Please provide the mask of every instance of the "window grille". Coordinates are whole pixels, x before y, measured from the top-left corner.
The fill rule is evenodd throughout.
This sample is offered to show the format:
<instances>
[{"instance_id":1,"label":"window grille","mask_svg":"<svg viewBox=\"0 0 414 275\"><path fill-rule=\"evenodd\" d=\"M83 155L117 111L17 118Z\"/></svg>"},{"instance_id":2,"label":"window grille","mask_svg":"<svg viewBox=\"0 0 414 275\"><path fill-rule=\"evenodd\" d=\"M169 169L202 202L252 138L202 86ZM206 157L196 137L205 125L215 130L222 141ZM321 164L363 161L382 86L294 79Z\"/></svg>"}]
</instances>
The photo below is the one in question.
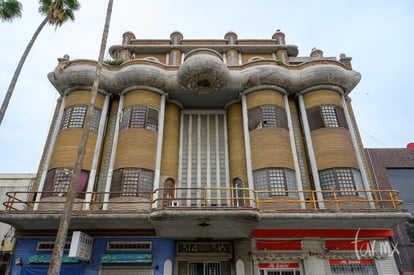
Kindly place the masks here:
<instances>
[{"instance_id":1,"label":"window grille","mask_svg":"<svg viewBox=\"0 0 414 275\"><path fill-rule=\"evenodd\" d=\"M113 242L111 241L107 243L107 249L108 251L115 250L151 250L152 248L152 242Z\"/></svg>"},{"instance_id":2,"label":"window grille","mask_svg":"<svg viewBox=\"0 0 414 275\"><path fill-rule=\"evenodd\" d=\"M372 264L330 264L331 275L332 274L344 274L363 275L376 275L377 273L374 265Z\"/></svg>"},{"instance_id":3,"label":"window grille","mask_svg":"<svg viewBox=\"0 0 414 275\"><path fill-rule=\"evenodd\" d=\"M39 251L53 251L55 243L53 242L39 242L38 241L36 250ZM66 242L65 241L64 250L69 250L70 248L70 242Z\"/></svg>"}]
</instances>

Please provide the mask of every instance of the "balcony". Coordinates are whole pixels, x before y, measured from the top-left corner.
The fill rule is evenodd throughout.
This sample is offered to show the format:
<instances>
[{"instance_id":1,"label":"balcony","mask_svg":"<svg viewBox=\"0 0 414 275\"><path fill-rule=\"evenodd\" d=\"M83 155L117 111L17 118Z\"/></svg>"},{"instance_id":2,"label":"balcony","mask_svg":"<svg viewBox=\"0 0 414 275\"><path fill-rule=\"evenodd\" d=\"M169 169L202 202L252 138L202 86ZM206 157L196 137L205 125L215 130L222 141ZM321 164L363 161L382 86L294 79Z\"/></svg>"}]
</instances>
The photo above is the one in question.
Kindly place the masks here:
<instances>
[{"instance_id":1,"label":"balcony","mask_svg":"<svg viewBox=\"0 0 414 275\"><path fill-rule=\"evenodd\" d=\"M402 207L403 202L398 199L398 190L369 190L289 191L259 191L246 188L176 188L174 189L158 189L153 192L88 192L78 193L74 203L70 227L79 230L129 230L135 232L142 230L149 230L162 237L194 239L195 238L215 238L228 239L249 237L253 229L266 228L365 228L388 229L411 217ZM8 192L4 211L0 212L0 222L9 223L22 232L26 230L52 230L57 228L66 199L66 193L40 192Z\"/></svg>"},{"instance_id":2,"label":"balcony","mask_svg":"<svg viewBox=\"0 0 414 275\"><path fill-rule=\"evenodd\" d=\"M398 199L399 192L395 190L340 190L318 191L259 191L246 188L175 188L173 189L158 189L153 192L85 192L77 193L74 205L74 212L138 212L147 213L163 209L174 210L220 209L245 210L252 210L260 212L289 212L364 211L401 211L403 202ZM4 202L5 212L53 212L60 213L63 209L66 199L66 193L60 192L30 192L16 191L6 193L8 200ZM41 199L24 199L22 198L37 198Z\"/></svg>"}]
</instances>

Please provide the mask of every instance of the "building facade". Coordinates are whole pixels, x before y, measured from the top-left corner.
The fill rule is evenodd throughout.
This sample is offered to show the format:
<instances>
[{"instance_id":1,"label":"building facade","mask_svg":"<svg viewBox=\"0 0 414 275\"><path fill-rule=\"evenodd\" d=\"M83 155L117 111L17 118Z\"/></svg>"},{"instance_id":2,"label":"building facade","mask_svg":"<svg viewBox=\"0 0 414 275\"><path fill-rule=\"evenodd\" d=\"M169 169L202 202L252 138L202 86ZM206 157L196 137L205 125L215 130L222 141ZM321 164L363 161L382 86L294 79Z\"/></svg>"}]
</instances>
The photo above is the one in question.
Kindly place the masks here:
<instances>
[{"instance_id":1,"label":"building facade","mask_svg":"<svg viewBox=\"0 0 414 275\"><path fill-rule=\"evenodd\" d=\"M385 149L371 148L365 150L368 157L370 165L374 172L375 180L378 189L388 190L392 189L396 189L400 191L399 197L404 201L403 208L414 215L414 147L410 143L406 148L389 148ZM394 234L394 241L397 245L398 253L395 254L401 274L410 275L414 275L414 220L412 218L398 225L393 228Z\"/></svg>"},{"instance_id":2,"label":"building facade","mask_svg":"<svg viewBox=\"0 0 414 275\"><path fill-rule=\"evenodd\" d=\"M392 247L393 227L411 216L401 209L397 191L377 190L363 150L349 96L360 79L360 74L352 69L350 58L341 53L340 58L324 57L321 50L313 49L309 56L298 57L298 46L286 44L284 33L278 31L269 39L240 39L231 31L222 39L200 40L184 39L181 33L173 32L169 39L137 39L132 32L123 33L122 45L111 46L109 52L114 61L103 66L98 94L90 123L90 133L77 188L68 241L68 250L72 232L81 231L94 238L89 261L64 257L61 274L174 274L185 275L254 274L260 275L291 274L398 274ZM78 155L96 62L88 60L71 60L66 55L48 77L60 95L34 186L25 211L11 211L15 202L9 204L0 219L15 226L19 233L11 274L33 274L47 269L60 216Z\"/></svg>"},{"instance_id":3,"label":"building facade","mask_svg":"<svg viewBox=\"0 0 414 275\"><path fill-rule=\"evenodd\" d=\"M15 198L23 201L27 201L28 197L28 192L32 190L33 185L35 177L35 174L0 174L0 211L5 210L5 206L3 203L9 202L9 198ZM0 274L8 274L14 249L15 239L15 232L13 227L8 224L2 223L0 221L0 236L1 240L0 251ZM21 203L18 207L16 204L19 210L24 210L26 206Z\"/></svg>"}]
</instances>

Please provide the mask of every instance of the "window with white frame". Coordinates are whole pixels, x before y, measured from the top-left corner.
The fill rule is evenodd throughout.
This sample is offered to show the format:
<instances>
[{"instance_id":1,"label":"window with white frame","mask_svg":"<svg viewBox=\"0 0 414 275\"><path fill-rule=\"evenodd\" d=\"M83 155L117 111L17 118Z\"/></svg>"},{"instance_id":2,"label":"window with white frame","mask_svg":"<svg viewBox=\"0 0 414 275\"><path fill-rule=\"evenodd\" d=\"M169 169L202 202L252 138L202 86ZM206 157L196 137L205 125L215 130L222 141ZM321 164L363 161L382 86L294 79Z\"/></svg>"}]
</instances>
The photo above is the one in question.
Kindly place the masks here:
<instances>
[{"instance_id":1,"label":"window with white frame","mask_svg":"<svg viewBox=\"0 0 414 275\"><path fill-rule=\"evenodd\" d=\"M120 124L120 130L131 128L143 128L150 129L156 131L158 130L158 119L159 111L154 108L146 106L131 106L123 110L122 118Z\"/></svg>"}]
</instances>

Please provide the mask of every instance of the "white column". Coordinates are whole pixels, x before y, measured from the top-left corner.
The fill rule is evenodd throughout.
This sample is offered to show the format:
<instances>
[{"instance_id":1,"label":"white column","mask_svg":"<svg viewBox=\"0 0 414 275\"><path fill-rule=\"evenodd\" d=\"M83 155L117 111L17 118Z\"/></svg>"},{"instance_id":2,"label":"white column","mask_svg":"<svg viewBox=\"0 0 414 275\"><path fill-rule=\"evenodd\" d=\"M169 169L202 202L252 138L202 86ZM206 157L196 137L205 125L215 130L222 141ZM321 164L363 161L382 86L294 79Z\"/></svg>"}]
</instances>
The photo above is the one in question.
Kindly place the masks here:
<instances>
[{"instance_id":1,"label":"white column","mask_svg":"<svg viewBox=\"0 0 414 275\"><path fill-rule=\"evenodd\" d=\"M311 140L310 129L305 106L303 98L303 95L300 94L298 97L300 110L303 126L309 157L313 180L316 191L320 191L321 189L319 178L318 170L314 153L312 139ZM320 209L325 209L325 206L323 200L323 196L321 192L317 192L316 195L317 200L318 198L318 204Z\"/></svg>"},{"instance_id":2,"label":"white column","mask_svg":"<svg viewBox=\"0 0 414 275\"><path fill-rule=\"evenodd\" d=\"M55 123L53 130L51 134L49 143L47 146L46 153L43 165L43 169L40 176L39 183L37 190L38 192L42 192L44 187L46 177L51 157L54 147L57 135L59 131L60 125L63 115L66 103L66 98L68 97L64 94L61 104L58 115L56 118ZM35 202L40 202L41 197L41 193L36 194ZM37 210L39 205L35 203L33 207L34 210Z\"/></svg>"},{"instance_id":3,"label":"white column","mask_svg":"<svg viewBox=\"0 0 414 275\"><path fill-rule=\"evenodd\" d=\"M163 142L163 134L165 118L165 108L166 96L162 94L160 104L160 108L158 120L157 146L156 153L156 161L155 165L154 178L153 191L158 191L152 194L154 194L153 199L154 203L153 207L156 207L156 203L159 196L160 178L160 171L162 154Z\"/></svg>"},{"instance_id":4,"label":"white column","mask_svg":"<svg viewBox=\"0 0 414 275\"><path fill-rule=\"evenodd\" d=\"M96 143L95 145L94 154L88 181L87 186L87 192L85 196L85 203L83 206L83 210L89 210L92 194L96 178L97 166L98 166L103 139L105 127L105 122L107 118L107 114L108 110L110 96L108 93L105 98L104 104L101 113L98 130Z\"/></svg>"},{"instance_id":5,"label":"white column","mask_svg":"<svg viewBox=\"0 0 414 275\"><path fill-rule=\"evenodd\" d=\"M117 146L119 131L119 125L121 117L123 107L124 99L124 95L121 95L120 97L115 128L113 142L111 152L110 162L109 164L106 182L105 185L105 192L104 199L103 210L107 210L108 206L107 202L109 201L109 195L111 184L115 159L116 154Z\"/></svg>"},{"instance_id":6,"label":"white column","mask_svg":"<svg viewBox=\"0 0 414 275\"><path fill-rule=\"evenodd\" d=\"M302 210L306 208L304 200L305 200L304 196L302 183L300 165L299 167L298 157L296 149L295 139L293 131L293 126L291 114L289 104L288 97L285 93L284 98L285 108L287 116L288 125L290 142L293 158L295 170L296 180L297 186L297 190L302 192L299 192L299 198L302 202L301 203L300 202Z\"/></svg>"},{"instance_id":7,"label":"white column","mask_svg":"<svg viewBox=\"0 0 414 275\"><path fill-rule=\"evenodd\" d=\"M242 100L242 107L243 127L243 131L245 143L246 163L247 174L249 189L252 191L254 190L254 185L252 169L251 151L250 148L250 138L248 126L248 119L247 102L246 97L244 94L241 96ZM251 203L252 201L252 207L255 207L255 193L253 192L249 192Z\"/></svg>"},{"instance_id":8,"label":"white column","mask_svg":"<svg viewBox=\"0 0 414 275\"><path fill-rule=\"evenodd\" d=\"M362 157L362 151L361 153L360 148L358 145L358 141L357 134L353 126L354 126L348 110L346 102L345 97L343 94L341 97L345 116L351 136L352 141L354 149L357 159L359 170L360 170L364 187L367 191L371 190L367 174ZM375 205L373 201L372 193L370 192L366 192L366 196L368 200L371 200L369 204L371 209L375 209Z\"/></svg>"}]
</instances>

